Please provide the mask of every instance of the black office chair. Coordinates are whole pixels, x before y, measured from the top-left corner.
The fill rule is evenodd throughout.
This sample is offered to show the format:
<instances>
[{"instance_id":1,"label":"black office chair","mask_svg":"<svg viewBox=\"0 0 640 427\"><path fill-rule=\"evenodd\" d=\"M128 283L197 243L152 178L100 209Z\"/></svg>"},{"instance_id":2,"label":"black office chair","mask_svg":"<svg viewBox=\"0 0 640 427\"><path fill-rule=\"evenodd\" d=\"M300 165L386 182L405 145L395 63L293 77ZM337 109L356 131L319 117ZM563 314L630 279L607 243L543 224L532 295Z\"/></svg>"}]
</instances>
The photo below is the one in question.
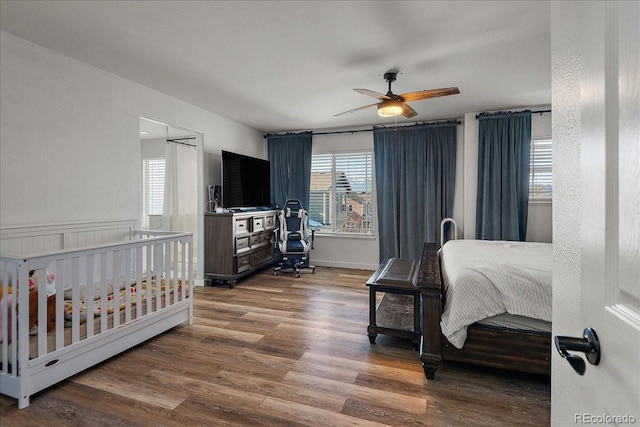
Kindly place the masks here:
<instances>
[{"instance_id":1,"label":"black office chair","mask_svg":"<svg viewBox=\"0 0 640 427\"><path fill-rule=\"evenodd\" d=\"M308 213L303 208L300 201L295 199L286 201L282 210L278 212L278 218L279 224L276 234L275 244L277 249L282 253L282 259L278 266L275 267L273 274L277 275L279 271L286 270L290 270L296 274L296 277L300 277L300 269L311 269L315 274L315 266L309 264L310 259L309 254L310 249L313 249L314 239L314 230L310 230L308 226Z\"/></svg>"}]
</instances>

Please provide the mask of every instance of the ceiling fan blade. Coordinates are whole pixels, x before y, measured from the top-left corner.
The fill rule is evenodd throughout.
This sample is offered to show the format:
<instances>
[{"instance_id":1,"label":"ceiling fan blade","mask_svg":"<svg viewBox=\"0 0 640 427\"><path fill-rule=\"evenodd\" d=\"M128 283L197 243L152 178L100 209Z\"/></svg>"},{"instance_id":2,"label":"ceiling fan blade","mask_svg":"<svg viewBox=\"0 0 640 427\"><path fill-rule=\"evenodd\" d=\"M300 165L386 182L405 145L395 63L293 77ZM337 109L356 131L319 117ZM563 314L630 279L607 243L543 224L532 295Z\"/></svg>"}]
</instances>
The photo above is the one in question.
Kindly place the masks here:
<instances>
[{"instance_id":1,"label":"ceiling fan blade","mask_svg":"<svg viewBox=\"0 0 640 427\"><path fill-rule=\"evenodd\" d=\"M373 103L375 104L371 104L354 109L350 110L340 113L334 115L334 117L342 115L349 113L352 113L359 110L365 109L376 106L379 104L377 103Z\"/></svg>"},{"instance_id":2,"label":"ceiling fan blade","mask_svg":"<svg viewBox=\"0 0 640 427\"><path fill-rule=\"evenodd\" d=\"M386 99L391 99L389 96L373 91L366 89L353 89L356 91L362 94L383 100Z\"/></svg>"},{"instance_id":3,"label":"ceiling fan blade","mask_svg":"<svg viewBox=\"0 0 640 427\"><path fill-rule=\"evenodd\" d=\"M406 103L407 102L421 100L426 99L457 94L461 93L457 87L448 87L450 88L433 89L413 92L407 93L400 95Z\"/></svg>"},{"instance_id":4,"label":"ceiling fan blade","mask_svg":"<svg viewBox=\"0 0 640 427\"><path fill-rule=\"evenodd\" d=\"M406 103L403 103L403 109L402 116L404 116L406 118L411 118L417 115L417 112L410 106Z\"/></svg>"}]
</instances>

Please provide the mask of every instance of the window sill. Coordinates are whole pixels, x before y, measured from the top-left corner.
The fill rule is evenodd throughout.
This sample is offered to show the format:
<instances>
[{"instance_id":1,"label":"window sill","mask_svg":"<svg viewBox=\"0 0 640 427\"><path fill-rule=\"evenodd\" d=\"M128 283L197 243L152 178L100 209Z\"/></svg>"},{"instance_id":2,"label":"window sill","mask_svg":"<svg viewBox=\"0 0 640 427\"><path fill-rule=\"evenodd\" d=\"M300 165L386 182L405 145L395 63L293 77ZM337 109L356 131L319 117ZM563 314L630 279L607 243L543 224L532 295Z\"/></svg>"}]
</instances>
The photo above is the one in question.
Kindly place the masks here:
<instances>
[{"instance_id":1,"label":"window sill","mask_svg":"<svg viewBox=\"0 0 640 427\"><path fill-rule=\"evenodd\" d=\"M552 199L529 199L528 202L529 205L543 206L546 205L551 206L552 204Z\"/></svg>"},{"instance_id":2,"label":"window sill","mask_svg":"<svg viewBox=\"0 0 640 427\"><path fill-rule=\"evenodd\" d=\"M315 237L325 237L336 238L334 237L340 238L359 239L374 240L377 238L376 235L370 234L348 233L327 232L323 232L315 231Z\"/></svg>"}]
</instances>

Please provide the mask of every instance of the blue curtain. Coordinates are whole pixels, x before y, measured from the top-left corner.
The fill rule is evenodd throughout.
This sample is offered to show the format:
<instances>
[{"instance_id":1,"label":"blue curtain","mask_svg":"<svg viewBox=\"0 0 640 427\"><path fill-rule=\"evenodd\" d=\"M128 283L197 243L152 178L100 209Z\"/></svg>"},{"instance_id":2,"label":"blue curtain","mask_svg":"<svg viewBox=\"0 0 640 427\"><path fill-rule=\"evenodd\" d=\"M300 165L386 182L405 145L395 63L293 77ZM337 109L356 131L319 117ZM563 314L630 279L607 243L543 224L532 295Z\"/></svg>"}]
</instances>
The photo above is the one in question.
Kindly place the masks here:
<instances>
[{"instance_id":1,"label":"blue curtain","mask_svg":"<svg viewBox=\"0 0 640 427\"><path fill-rule=\"evenodd\" d=\"M522 241L526 239L530 161L531 133L531 111L526 111L511 113L480 114L479 120L478 174L477 187L476 239Z\"/></svg>"},{"instance_id":2,"label":"blue curtain","mask_svg":"<svg viewBox=\"0 0 640 427\"><path fill-rule=\"evenodd\" d=\"M452 216L455 180L457 122L440 122L440 123L409 126L392 129L386 128L374 128L374 148L376 189L378 216L380 260L393 257L419 260L424 242L439 242L440 223L443 218Z\"/></svg>"},{"instance_id":3,"label":"blue curtain","mask_svg":"<svg viewBox=\"0 0 640 427\"><path fill-rule=\"evenodd\" d=\"M296 199L300 200L304 208L308 210L311 172L312 132L304 132L295 134L267 135L268 160L270 161L271 189L272 204L282 207L287 199Z\"/></svg>"}]
</instances>

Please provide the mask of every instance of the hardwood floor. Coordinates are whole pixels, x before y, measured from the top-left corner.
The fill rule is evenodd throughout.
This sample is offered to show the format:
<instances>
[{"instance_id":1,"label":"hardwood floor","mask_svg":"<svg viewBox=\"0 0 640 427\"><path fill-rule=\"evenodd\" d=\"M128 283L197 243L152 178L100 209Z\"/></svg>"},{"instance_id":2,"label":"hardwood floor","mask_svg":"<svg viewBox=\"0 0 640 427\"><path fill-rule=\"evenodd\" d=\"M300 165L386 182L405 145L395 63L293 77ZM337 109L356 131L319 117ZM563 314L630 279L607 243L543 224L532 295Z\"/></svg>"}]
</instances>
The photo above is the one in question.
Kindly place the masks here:
<instances>
[{"instance_id":1,"label":"hardwood floor","mask_svg":"<svg viewBox=\"0 0 640 427\"><path fill-rule=\"evenodd\" d=\"M178 327L32 397L30 406L19 411L15 400L0 396L0 426L145 426L282 425L339 426L347 425L432 426L545 426L550 424L550 388L549 379L450 363L445 363L437 373L435 381L425 380L416 352L409 341L379 335L374 346L369 343L366 330L368 323L368 291L364 283L372 272L318 267L317 274L303 273L301 278L286 274L275 276L268 270L239 282L233 290L221 285L194 289L195 320L193 325Z\"/></svg>"}]
</instances>

